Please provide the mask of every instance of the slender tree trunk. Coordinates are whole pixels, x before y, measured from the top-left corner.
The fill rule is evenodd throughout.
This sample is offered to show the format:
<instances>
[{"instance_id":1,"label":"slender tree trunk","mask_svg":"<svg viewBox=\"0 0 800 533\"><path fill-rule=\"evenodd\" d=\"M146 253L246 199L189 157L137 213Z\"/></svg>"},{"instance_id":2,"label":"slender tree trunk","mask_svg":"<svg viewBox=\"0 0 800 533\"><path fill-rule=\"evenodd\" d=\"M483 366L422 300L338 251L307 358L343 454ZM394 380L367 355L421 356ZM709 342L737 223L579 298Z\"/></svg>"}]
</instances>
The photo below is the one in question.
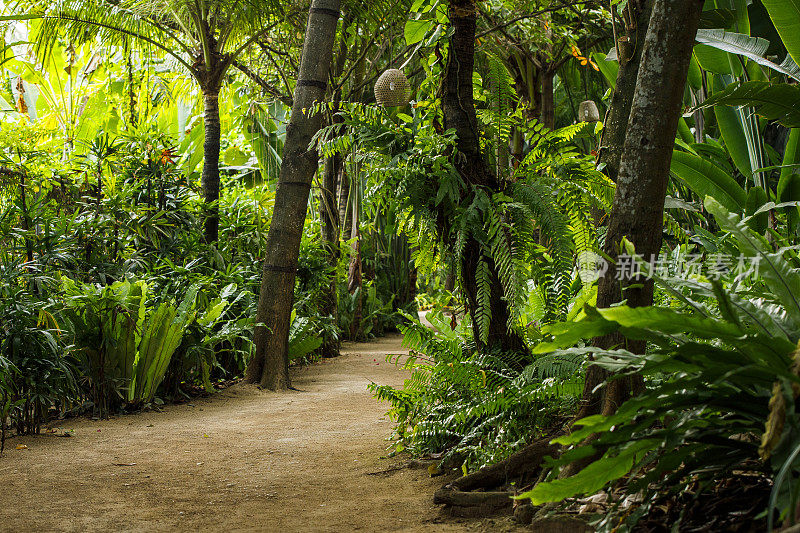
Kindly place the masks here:
<instances>
[{"instance_id":1,"label":"slender tree trunk","mask_svg":"<svg viewBox=\"0 0 800 533\"><path fill-rule=\"evenodd\" d=\"M557 67L553 63L552 59L553 51L553 41L552 18L550 13L545 13L542 17L542 21L545 27L545 36L547 40L546 53L542 61L543 65L539 73L540 77L541 95L541 113L540 120L547 128L551 130L555 128L554 80Z\"/></svg>"},{"instance_id":2,"label":"slender tree trunk","mask_svg":"<svg viewBox=\"0 0 800 533\"><path fill-rule=\"evenodd\" d=\"M126 62L126 67L128 79L128 99L129 123L132 128L137 128L138 124L137 98L136 87L134 80L133 72L132 51L127 38L125 38L123 42L124 51Z\"/></svg>"},{"instance_id":3,"label":"slender tree trunk","mask_svg":"<svg viewBox=\"0 0 800 533\"><path fill-rule=\"evenodd\" d=\"M513 169L517 169L521 163L524 157L524 145L525 141L524 136L518 128L515 128L512 135L511 142L511 160Z\"/></svg>"},{"instance_id":4,"label":"slender tree trunk","mask_svg":"<svg viewBox=\"0 0 800 533\"><path fill-rule=\"evenodd\" d=\"M213 243L218 240L219 222L219 208L218 203L220 191L219 159L220 153L221 130L218 97L220 91L219 87L212 87L204 90L204 122L205 128L203 149L204 153L204 162L201 180L206 210L204 224L204 238L207 243Z\"/></svg>"},{"instance_id":5,"label":"slender tree trunk","mask_svg":"<svg viewBox=\"0 0 800 533\"><path fill-rule=\"evenodd\" d=\"M541 121L544 125L551 130L555 128L555 114L554 91L554 82L555 72L550 69L550 64L547 64L545 69L541 73Z\"/></svg>"},{"instance_id":6,"label":"slender tree trunk","mask_svg":"<svg viewBox=\"0 0 800 533\"><path fill-rule=\"evenodd\" d=\"M334 323L338 325L338 311L337 268L340 257L339 212L337 201L337 189L339 177L343 166L343 160L339 153L325 160L322 189L320 193L320 212L322 232L322 243L327 255L330 272L328 281L322 292L322 303L320 311L323 316L330 316L334 317ZM352 21L352 12L347 12L343 19L341 35L335 64L330 79L337 79L341 76L348 56L347 31ZM340 345L339 334L334 338L326 334L321 350L322 356L329 358L340 356ZM333 96L334 112L338 109L342 96L342 92L339 88ZM342 122L342 118L334 115L334 122Z\"/></svg>"},{"instance_id":7,"label":"slender tree trunk","mask_svg":"<svg viewBox=\"0 0 800 533\"><path fill-rule=\"evenodd\" d=\"M313 136L321 128L323 116L319 113L309 115L304 112L323 99L327 83L339 16L340 0L313 0L310 8L298 80L294 95L294 103L284 146L284 155L279 176L272 221L267 241L254 339L255 353L247 368L246 381L273 390L290 388L288 368L288 336L300 242L307 211L311 182L318 166L318 153L307 148Z\"/></svg>"},{"instance_id":8,"label":"slender tree trunk","mask_svg":"<svg viewBox=\"0 0 800 533\"><path fill-rule=\"evenodd\" d=\"M700 144L705 142L705 116L702 110L698 110L693 114L695 130L695 142ZM690 93L693 105L696 106L702 104L706 99L704 87L701 87L696 93L690 89Z\"/></svg>"},{"instance_id":9,"label":"slender tree trunk","mask_svg":"<svg viewBox=\"0 0 800 533\"><path fill-rule=\"evenodd\" d=\"M619 70L604 128L599 151L599 163L605 165L604 171L611 180L616 182L625 141L634 93L636 88L640 62L653 6L654 0L631 0L628 5L634 14L626 36L619 36Z\"/></svg>"},{"instance_id":10,"label":"slender tree trunk","mask_svg":"<svg viewBox=\"0 0 800 533\"><path fill-rule=\"evenodd\" d=\"M351 295L356 295L349 335L351 340L359 340L362 336L362 330L361 325L363 318L363 282L361 252L361 237L357 225L353 231L356 240L350 260L348 271L348 289Z\"/></svg>"},{"instance_id":11,"label":"slender tree trunk","mask_svg":"<svg viewBox=\"0 0 800 533\"><path fill-rule=\"evenodd\" d=\"M26 192L27 186L25 179L26 175L24 171L19 173L20 184L19 188L20 192L20 205L22 213L21 221L23 230L25 233L24 241L26 250L26 254L28 262L33 262L33 244L28 233L31 229L31 220L28 212ZM34 290L37 290L35 284L33 284Z\"/></svg>"},{"instance_id":12,"label":"slender tree trunk","mask_svg":"<svg viewBox=\"0 0 800 533\"><path fill-rule=\"evenodd\" d=\"M326 160L322 186L320 193L320 211L322 231L322 242L327 254L328 264L331 271L328 281L322 292L322 303L319 312L324 316L332 316L338 325L338 308L337 269L340 256L339 235L338 207L336 203L336 194L338 178L342 167L342 158L338 154ZM338 337L334 338L326 337L321 348L323 357L335 357L339 355L340 344Z\"/></svg>"},{"instance_id":13,"label":"slender tree trunk","mask_svg":"<svg viewBox=\"0 0 800 533\"><path fill-rule=\"evenodd\" d=\"M339 221L342 232L342 239L346 241L350 241L352 234L352 211L350 199L351 183L350 176L348 176L346 167L343 165L339 179L338 195L339 217Z\"/></svg>"},{"instance_id":14,"label":"slender tree trunk","mask_svg":"<svg viewBox=\"0 0 800 533\"><path fill-rule=\"evenodd\" d=\"M691 55L704 0L655 0L643 48L636 87L632 100L629 123L620 162L616 191L604 251L610 258L617 260L621 238L626 238L633 243L638 254L646 259L657 257L661 249L665 198L670 165ZM601 368L592 365L587 374L580 417L598 413L610 414L642 386L638 379L615 379L602 389L596 390L608 376ZM625 300L630 307L650 306L653 300L653 281L638 278L617 280L617 269L612 265L599 283L597 307L606 308ZM619 334L595 339L595 345L601 348L622 346L635 353L644 353L644 342L627 340Z\"/></svg>"},{"instance_id":15,"label":"slender tree trunk","mask_svg":"<svg viewBox=\"0 0 800 533\"><path fill-rule=\"evenodd\" d=\"M476 20L476 0L450 0L450 19L454 32L450 40L449 56L443 86L442 104L445 129L455 129L457 136L457 147L460 155L455 165L467 183L494 191L500 190L499 178L490 170L480 149L477 120L473 98L473 79ZM473 328L477 346L497 346L505 350L524 350L524 342L515 334L509 331L507 325L510 313L494 262L482 255L480 243L471 237L465 245L461 261L462 283L469 311L474 324L479 324L475 314L478 309L478 287L475 274L481 261L486 261L489 267L491 286L490 308L492 319L490 323L487 343L481 340L477 326Z\"/></svg>"}]
</instances>

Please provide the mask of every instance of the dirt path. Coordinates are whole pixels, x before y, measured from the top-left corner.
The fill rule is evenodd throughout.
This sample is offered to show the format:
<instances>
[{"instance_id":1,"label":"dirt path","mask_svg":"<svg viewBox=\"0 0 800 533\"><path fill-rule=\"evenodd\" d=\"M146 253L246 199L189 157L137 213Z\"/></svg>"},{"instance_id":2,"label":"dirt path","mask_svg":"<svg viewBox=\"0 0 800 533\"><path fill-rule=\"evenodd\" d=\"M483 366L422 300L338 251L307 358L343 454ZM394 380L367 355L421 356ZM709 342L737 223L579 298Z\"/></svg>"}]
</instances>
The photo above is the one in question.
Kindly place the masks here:
<instances>
[{"instance_id":1,"label":"dirt path","mask_svg":"<svg viewBox=\"0 0 800 533\"><path fill-rule=\"evenodd\" d=\"M240 384L210 398L156 412L125 416L106 421L72 420L62 427L75 430L72 438L59 438L53 435L11 439L0 462L0 531L332 531L409 531L456 532L506 528L506 523L443 520L430 500L434 489L442 484L442 478L430 479L426 470L405 468L385 474L375 474L403 464L403 460L384 458L391 422L383 416L388 406L376 402L365 388L371 382L400 385L406 374L384 360L386 353L403 353L398 335L367 344L348 345L342 357L295 370L293 380L300 391L280 394L266 392Z\"/></svg>"}]
</instances>

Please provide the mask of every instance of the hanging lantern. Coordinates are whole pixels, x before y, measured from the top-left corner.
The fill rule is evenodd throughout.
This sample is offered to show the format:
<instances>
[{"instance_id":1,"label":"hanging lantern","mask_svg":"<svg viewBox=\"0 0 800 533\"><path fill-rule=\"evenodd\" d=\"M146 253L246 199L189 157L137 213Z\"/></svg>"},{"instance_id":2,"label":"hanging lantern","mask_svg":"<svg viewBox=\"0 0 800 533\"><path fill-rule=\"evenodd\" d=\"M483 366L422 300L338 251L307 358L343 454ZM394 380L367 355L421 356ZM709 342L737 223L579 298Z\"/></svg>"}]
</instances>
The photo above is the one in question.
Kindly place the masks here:
<instances>
[{"instance_id":1,"label":"hanging lantern","mask_svg":"<svg viewBox=\"0 0 800 533\"><path fill-rule=\"evenodd\" d=\"M408 104L410 93L408 80L402 70L396 69L389 69L382 74L375 83L374 91L376 100L379 105L385 107L401 107Z\"/></svg>"},{"instance_id":2,"label":"hanging lantern","mask_svg":"<svg viewBox=\"0 0 800 533\"><path fill-rule=\"evenodd\" d=\"M581 102L579 109L579 121L584 122L594 123L600 121L600 115L598 107L594 101L589 100Z\"/></svg>"}]
</instances>

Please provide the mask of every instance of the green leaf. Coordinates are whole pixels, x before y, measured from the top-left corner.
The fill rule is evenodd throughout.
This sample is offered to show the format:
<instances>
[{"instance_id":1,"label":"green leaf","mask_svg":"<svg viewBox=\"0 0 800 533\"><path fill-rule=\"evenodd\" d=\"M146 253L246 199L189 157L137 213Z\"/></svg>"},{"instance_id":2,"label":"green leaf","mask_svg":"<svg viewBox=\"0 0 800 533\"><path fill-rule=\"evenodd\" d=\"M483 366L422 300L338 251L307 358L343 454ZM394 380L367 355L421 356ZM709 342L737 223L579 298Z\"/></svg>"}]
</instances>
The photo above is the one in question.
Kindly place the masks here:
<instances>
[{"instance_id":1,"label":"green leaf","mask_svg":"<svg viewBox=\"0 0 800 533\"><path fill-rule=\"evenodd\" d=\"M800 174L794 166L800 163L800 128L793 128L790 133L785 152L779 182L777 188L777 199L779 203L795 201L800 201ZM794 207L789 207L787 211L789 219L789 226L793 230L799 220L798 212L798 208Z\"/></svg>"},{"instance_id":2,"label":"green leaf","mask_svg":"<svg viewBox=\"0 0 800 533\"><path fill-rule=\"evenodd\" d=\"M323 338L314 333L311 321L306 317L296 318L296 312L292 319L289 336L288 349L289 358L292 360L306 356L323 345Z\"/></svg>"},{"instance_id":3,"label":"green leaf","mask_svg":"<svg viewBox=\"0 0 800 533\"><path fill-rule=\"evenodd\" d=\"M626 328L654 330L667 335L690 332L693 336L712 339L718 338L731 340L739 337L744 333L735 324L658 307L644 307L632 308L623 306L596 310L604 319L617 323Z\"/></svg>"},{"instance_id":4,"label":"green leaf","mask_svg":"<svg viewBox=\"0 0 800 533\"><path fill-rule=\"evenodd\" d=\"M657 439L648 439L632 442L621 450L617 456L606 456L592 463L574 476L537 484L534 489L520 495L518 499L530 498L534 506L550 502L559 502L567 498L582 494L592 494L600 490L612 481L619 479L628 473L632 469L637 457L659 446L661 441Z\"/></svg>"},{"instance_id":5,"label":"green leaf","mask_svg":"<svg viewBox=\"0 0 800 533\"><path fill-rule=\"evenodd\" d=\"M609 60L603 53L593 52L592 57L609 85L613 89L615 86L619 68L619 64L615 61Z\"/></svg>"},{"instance_id":6,"label":"green leaf","mask_svg":"<svg viewBox=\"0 0 800 533\"><path fill-rule=\"evenodd\" d=\"M737 16L731 9L708 9L702 12L700 23L700 27L708 29L719 28L728 28L733 26L736 22Z\"/></svg>"},{"instance_id":7,"label":"green leaf","mask_svg":"<svg viewBox=\"0 0 800 533\"><path fill-rule=\"evenodd\" d=\"M545 333L553 336L553 341L541 343L532 349L532 353L537 354L542 354L551 352L556 350L573 346L579 341L605 335L616 330L617 326L610 322L604 320L595 313L592 317L575 322L569 321L545 326L541 329Z\"/></svg>"},{"instance_id":8,"label":"green leaf","mask_svg":"<svg viewBox=\"0 0 800 533\"><path fill-rule=\"evenodd\" d=\"M423 40L426 34L432 29L434 22L430 20L407 20L404 31L406 43L409 46L413 45Z\"/></svg>"},{"instance_id":9,"label":"green leaf","mask_svg":"<svg viewBox=\"0 0 800 533\"><path fill-rule=\"evenodd\" d=\"M735 84L713 95L694 110L718 105L739 106L751 106L755 108L757 114L769 120L775 120L786 127L793 128L800 127L800 87L782 83L776 84L759 81L753 81L740 84Z\"/></svg>"},{"instance_id":10,"label":"green leaf","mask_svg":"<svg viewBox=\"0 0 800 533\"><path fill-rule=\"evenodd\" d=\"M795 329L800 327L800 274L784 259L780 253L771 253L765 244L764 240L756 235L743 223L738 215L731 213L713 198L707 197L705 201L706 208L715 218L722 229L731 233L738 242L741 252L749 257L760 257L758 272L774 296L784 307L788 317L793 321Z\"/></svg>"},{"instance_id":11,"label":"green leaf","mask_svg":"<svg viewBox=\"0 0 800 533\"><path fill-rule=\"evenodd\" d=\"M768 213L764 212L757 214L756 213L762 206L766 204L768 200L766 192L759 186L751 188L748 192L745 211L748 218L747 224L751 229L757 233L762 234L766 232L768 225Z\"/></svg>"},{"instance_id":12,"label":"green leaf","mask_svg":"<svg viewBox=\"0 0 800 533\"><path fill-rule=\"evenodd\" d=\"M728 53L713 47L703 44L697 44L694 48L694 56L702 68L707 71L717 74L739 76L743 74L743 69L738 61L731 61L731 57ZM737 71L732 71L732 67L740 66Z\"/></svg>"},{"instance_id":13,"label":"green leaf","mask_svg":"<svg viewBox=\"0 0 800 533\"><path fill-rule=\"evenodd\" d=\"M765 58L770 42L764 39L739 33L729 32L722 29L699 29L696 38L697 42L725 52L743 56L761 65L789 76L800 81L800 68L793 62L785 62L779 65ZM734 60L734 64L741 64Z\"/></svg>"},{"instance_id":14,"label":"green leaf","mask_svg":"<svg viewBox=\"0 0 800 533\"><path fill-rule=\"evenodd\" d=\"M690 188L702 198L709 196L714 198L730 211L739 213L743 211L746 203L746 193L730 175L709 161L697 156L675 150L673 154L671 170L674 174L687 183Z\"/></svg>"},{"instance_id":15,"label":"green leaf","mask_svg":"<svg viewBox=\"0 0 800 533\"><path fill-rule=\"evenodd\" d=\"M782 39L786 48L796 63L800 64L800 0L763 0L763 4L766 8L774 25Z\"/></svg>"},{"instance_id":16,"label":"green leaf","mask_svg":"<svg viewBox=\"0 0 800 533\"><path fill-rule=\"evenodd\" d=\"M753 174L751 167L747 142L743 128L738 115L731 107L725 106L714 106L714 113L723 139L729 154L740 172L750 180Z\"/></svg>"}]
</instances>

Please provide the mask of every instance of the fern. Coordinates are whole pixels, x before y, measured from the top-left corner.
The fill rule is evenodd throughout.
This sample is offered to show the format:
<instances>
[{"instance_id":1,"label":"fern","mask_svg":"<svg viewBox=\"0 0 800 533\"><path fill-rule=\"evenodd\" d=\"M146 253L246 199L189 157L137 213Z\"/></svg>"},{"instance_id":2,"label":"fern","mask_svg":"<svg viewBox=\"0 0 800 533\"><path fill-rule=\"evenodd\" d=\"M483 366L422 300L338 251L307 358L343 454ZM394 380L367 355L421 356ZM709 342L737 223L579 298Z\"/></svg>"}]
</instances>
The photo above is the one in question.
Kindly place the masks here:
<instances>
[{"instance_id":1,"label":"fern","mask_svg":"<svg viewBox=\"0 0 800 533\"><path fill-rule=\"evenodd\" d=\"M554 361L548 365L542 363L543 372L535 371L536 358L520 353L476 351L469 329L462 324L455 330L450 329L438 311L431 311L432 323L442 325L440 333L427 328L411 315L405 315L409 322L403 327L404 345L412 351L408 359L393 358L394 362L412 371L401 390L372 383L370 388L376 397L391 404L390 415L396 423L394 435L396 451L407 450L416 455L435 454L443 460L461 463L466 471L503 459L552 422L565 409L570 409L580 391L581 364L567 359L561 366ZM486 263L482 259L478 270L486 270ZM546 362L548 356L539 359Z\"/></svg>"}]
</instances>

